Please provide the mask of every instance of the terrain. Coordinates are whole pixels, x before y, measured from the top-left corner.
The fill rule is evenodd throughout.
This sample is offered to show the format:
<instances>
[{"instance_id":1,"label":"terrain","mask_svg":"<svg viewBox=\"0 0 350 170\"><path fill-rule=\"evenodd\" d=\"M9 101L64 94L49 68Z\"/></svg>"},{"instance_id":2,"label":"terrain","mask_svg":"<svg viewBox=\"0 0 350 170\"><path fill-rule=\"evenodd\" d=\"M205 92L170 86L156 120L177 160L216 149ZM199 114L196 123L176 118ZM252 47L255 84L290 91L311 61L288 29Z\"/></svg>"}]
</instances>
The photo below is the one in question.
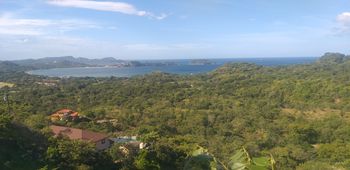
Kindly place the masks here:
<instances>
[{"instance_id":1,"label":"terrain","mask_svg":"<svg viewBox=\"0 0 350 170\"><path fill-rule=\"evenodd\" d=\"M63 68L86 67L130 67L151 66L160 66L177 65L173 62L160 62L154 61L150 62L150 61L146 62L126 60L119 60L112 57L99 59L91 59L80 57L66 56L61 57L51 57L35 59L14 60L8 61L0 61L0 67L4 71L6 66L6 71L25 70L46 69L59 68ZM20 67L21 69L17 68Z\"/></svg>"},{"instance_id":2,"label":"terrain","mask_svg":"<svg viewBox=\"0 0 350 170\"><path fill-rule=\"evenodd\" d=\"M53 78L29 75L23 72L24 67L12 63L7 70L8 63L1 67L0 82L12 85L0 88L0 96L8 95L8 102L0 102L0 169L77 169L81 168L102 169L145 169L235 169L232 165L233 156L243 148L252 157L267 157L275 162L269 169L297 169L301 170L336 169L347 169L350 165L350 83L350 56L337 53L327 53L316 62L311 64L287 66L269 67L246 63L233 63L227 64L207 74L193 75L176 75L164 73L156 73L128 78ZM151 144L150 149L130 154L124 158L115 146L103 152L95 152L89 144L54 138L47 128L51 123L47 116L61 108L71 108L88 117L91 121L68 122L59 122L63 125L107 133L111 135L137 135L139 139ZM117 123L96 123L97 120L108 120L117 118ZM54 85L44 85L46 81L55 82ZM198 148L203 153L198 157Z\"/></svg>"}]
</instances>

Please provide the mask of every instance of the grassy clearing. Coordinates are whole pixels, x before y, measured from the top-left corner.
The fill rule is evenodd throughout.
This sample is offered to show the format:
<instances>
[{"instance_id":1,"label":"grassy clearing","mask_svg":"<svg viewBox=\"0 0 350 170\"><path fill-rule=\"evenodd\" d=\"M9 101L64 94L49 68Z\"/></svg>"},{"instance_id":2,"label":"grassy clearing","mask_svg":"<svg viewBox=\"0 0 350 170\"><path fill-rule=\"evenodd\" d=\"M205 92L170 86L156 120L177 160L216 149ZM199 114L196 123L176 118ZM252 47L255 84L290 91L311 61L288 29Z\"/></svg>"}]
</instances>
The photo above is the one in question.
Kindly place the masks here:
<instances>
[{"instance_id":1,"label":"grassy clearing","mask_svg":"<svg viewBox=\"0 0 350 170\"><path fill-rule=\"evenodd\" d=\"M5 86L9 87L13 87L15 84L4 82L0 82L0 88L7 87Z\"/></svg>"}]
</instances>

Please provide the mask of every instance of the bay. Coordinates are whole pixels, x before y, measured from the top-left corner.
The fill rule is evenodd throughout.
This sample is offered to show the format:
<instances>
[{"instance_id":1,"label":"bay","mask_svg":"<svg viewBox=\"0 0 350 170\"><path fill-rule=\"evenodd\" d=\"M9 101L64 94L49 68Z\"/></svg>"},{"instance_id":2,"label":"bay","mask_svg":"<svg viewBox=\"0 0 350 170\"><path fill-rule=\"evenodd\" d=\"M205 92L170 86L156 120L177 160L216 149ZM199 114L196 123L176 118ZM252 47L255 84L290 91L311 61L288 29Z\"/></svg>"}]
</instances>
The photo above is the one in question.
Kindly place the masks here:
<instances>
[{"instance_id":1,"label":"bay","mask_svg":"<svg viewBox=\"0 0 350 170\"><path fill-rule=\"evenodd\" d=\"M119 77L129 77L138 75L142 75L154 72L162 72L176 74L193 74L206 73L214 70L223 65L227 63L253 63L258 65L269 66L280 66L300 64L305 64L314 62L319 58L313 57L292 57L290 58L243 58L221 59L206 59L206 61L210 61L213 64L203 65L194 65L190 63L194 60L187 59L181 60L145 60L139 61L145 63L175 63L175 65L159 66L153 66L131 67L91 67L69 68L62 68L46 69L29 71L28 74L39 75L54 77L112 77L110 76Z\"/></svg>"}]
</instances>

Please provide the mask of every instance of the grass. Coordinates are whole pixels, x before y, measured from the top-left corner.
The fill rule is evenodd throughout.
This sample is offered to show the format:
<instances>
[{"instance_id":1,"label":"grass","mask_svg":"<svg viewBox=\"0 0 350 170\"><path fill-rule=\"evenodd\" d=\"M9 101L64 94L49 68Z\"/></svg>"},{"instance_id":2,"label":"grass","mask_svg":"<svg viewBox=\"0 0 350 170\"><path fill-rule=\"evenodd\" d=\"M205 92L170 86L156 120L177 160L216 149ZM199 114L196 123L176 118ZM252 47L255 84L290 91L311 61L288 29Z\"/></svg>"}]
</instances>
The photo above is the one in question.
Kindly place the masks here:
<instances>
[{"instance_id":1,"label":"grass","mask_svg":"<svg viewBox=\"0 0 350 170\"><path fill-rule=\"evenodd\" d=\"M15 84L4 82L0 82L0 88L7 87L13 87Z\"/></svg>"}]
</instances>

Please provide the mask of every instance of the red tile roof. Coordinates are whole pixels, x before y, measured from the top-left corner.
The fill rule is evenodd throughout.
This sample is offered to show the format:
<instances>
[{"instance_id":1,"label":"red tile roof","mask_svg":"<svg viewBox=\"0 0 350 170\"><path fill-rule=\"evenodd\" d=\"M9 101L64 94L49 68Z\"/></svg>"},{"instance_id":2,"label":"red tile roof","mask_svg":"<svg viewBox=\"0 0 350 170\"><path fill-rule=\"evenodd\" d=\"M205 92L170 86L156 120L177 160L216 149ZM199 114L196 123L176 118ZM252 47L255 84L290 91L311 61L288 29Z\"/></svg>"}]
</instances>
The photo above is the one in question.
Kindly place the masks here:
<instances>
[{"instance_id":1,"label":"red tile roof","mask_svg":"<svg viewBox=\"0 0 350 170\"><path fill-rule=\"evenodd\" d=\"M75 113L71 113L70 116L74 117L79 116L79 113L77 112L73 112Z\"/></svg>"},{"instance_id":2,"label":"red tile roof","mask_svg":"<svg viewBox=\"0 0 350 170\"><path fill-rule=\"evenodd\" d=\"M68 109L63 109L56 112L57 113L67 113L74 112L72 110Z\"/></svg>"},{"instance_id":3,"label":"red tile roof","mask_svg":"<svg viewBox=\"0 0 350 170\"><path fill-rule=\"evenodd\" d=\"M90 131L79 129L67 127L59 126L51 125L53 126L50 126L51 129L56 136L61 135L66 136L71 139L74 140L82 140L96 142L100 141L108 137L107 135L100 133Z\"/></svg>"},{"instance_id":4,"label":"red tile roof","mask_svg":"<svg viewBox=\"0 0 350 170\"><path fill-rule=\"evenodd\" d=\"M61 117L66 116L75 117L73 118L79 117L79 113L77 112L72 111L74 110L66 109L62 109L58 111L52 114L51 113L51 117Z\"/></svg>"}]
</instances>

